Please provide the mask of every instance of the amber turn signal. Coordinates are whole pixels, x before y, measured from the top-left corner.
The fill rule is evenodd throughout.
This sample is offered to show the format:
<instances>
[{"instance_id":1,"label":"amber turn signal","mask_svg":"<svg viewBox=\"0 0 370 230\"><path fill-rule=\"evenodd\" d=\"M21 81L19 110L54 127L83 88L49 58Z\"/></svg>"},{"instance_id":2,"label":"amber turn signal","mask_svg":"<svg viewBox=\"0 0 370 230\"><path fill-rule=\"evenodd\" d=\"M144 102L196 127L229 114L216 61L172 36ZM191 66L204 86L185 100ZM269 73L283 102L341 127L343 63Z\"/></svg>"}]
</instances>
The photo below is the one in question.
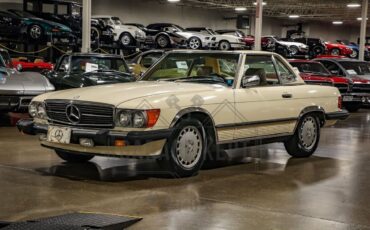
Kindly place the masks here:
<instances>
[{"instance_id":1,"label":"amber turn signal","mask_svg":"<svg viewBox=\"0 0 370 230\"><path fill-rule=\"evenodd\" d=\"M152 109L150 110L146 110L147 118L147 127L149 128L153 127L156 123L160 115L160 109Z\"/></svg>"},{"instance_id":2,"label":"amber turn signal","mask_svg":"<svg viewBox=\"0 0 370 230\"><path fill-rule=\"evenodd\" d=\"M126 142L123 140L115 140L114 145L117 147L122 147L126 146Z\"/></svg>"}]
</instances>

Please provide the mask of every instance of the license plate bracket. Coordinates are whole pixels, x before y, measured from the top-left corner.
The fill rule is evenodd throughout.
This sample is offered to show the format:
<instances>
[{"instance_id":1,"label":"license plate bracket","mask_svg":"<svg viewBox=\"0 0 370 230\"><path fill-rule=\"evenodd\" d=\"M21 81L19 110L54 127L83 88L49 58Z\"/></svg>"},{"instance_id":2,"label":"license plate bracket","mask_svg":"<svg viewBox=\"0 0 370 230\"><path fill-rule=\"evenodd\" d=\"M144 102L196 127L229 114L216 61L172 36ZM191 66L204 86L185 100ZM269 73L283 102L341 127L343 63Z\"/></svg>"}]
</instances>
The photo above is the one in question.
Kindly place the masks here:
<instances>
[{"instance_id":1,"label":"license plate bracket","mask_svg":"<svg viewBox=\"0 0 370 230\"><path fill-rule=\"evenodd\" d=\"M72 131L71 128L67 127L50 126L48 127L47 140L48 142L64 144L68 144L70 143L71 135Z\"/></svg>"},{"instance_id":2,"label":"license plate bracket","mask_svg":"<svg viewBox=\"0 0 370 230\"><path fill-rule=\"evenodd\" d=\"M353 96L344 96L343 99L344 103L345 102L353 101Z\"/></svg>"}]
</instances>

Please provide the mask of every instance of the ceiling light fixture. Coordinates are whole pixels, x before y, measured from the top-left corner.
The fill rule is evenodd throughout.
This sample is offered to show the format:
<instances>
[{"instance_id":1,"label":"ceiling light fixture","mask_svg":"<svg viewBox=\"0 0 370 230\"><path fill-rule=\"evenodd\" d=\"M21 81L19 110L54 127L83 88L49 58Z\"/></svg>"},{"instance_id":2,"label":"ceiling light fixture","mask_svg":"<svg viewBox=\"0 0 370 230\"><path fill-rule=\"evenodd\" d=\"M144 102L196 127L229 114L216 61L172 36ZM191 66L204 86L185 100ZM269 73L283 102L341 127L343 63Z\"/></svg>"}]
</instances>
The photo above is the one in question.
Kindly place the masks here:
<instances>
[{"instance_id":1,"label":"ceiling light fixture","mask_svg":"<svg viewBox=\"0 0 370 230\"><path fill-rule=\"evenodd\" d=\"M357 3L351 3L346 5L348 6L346 7L351 8L356 8L361 7L361 4Z\"/></svg>"},{"instance_id":2,"label":"ceiling light fixture","mask_svg":"<svg viewBox=\"0 0 370 230\"><path fill-rule=\"evenodd\" d=\"M332 23L335 25L340 25L344 23L341 21L333 21Z\"/></svg>"},{"instance_id":3,"label":"ceiling light fixture","mask_svg":"<svg viewBox=\"0 0 370 230\"><path fill-rule=\"evenodd\" d=\"M296 19L294 18L299 18L301 16L297 15L289 15L289 18Z\"/></svg>"},{"instance_id":4,"label":"ceiling light fixture","mask_svg":"<svg viewBox=\"0 0 370 230\"><path fill-rule=\"evenodd\" d=\"M362 21L362 18L360 17L357 18L358 21ZM368 18L365 19L368 20Z\"/></svg>"},{"instance_id":5,"label":"ceiling light fixture","mask_svg":"<svg viewBox=\"0 0 370 230\"><path fill-rule=\"evenodd\" d=\"M237 7L236 6L235 11L245 11L248 9L245 7Z\"/></svg>"},{"instance_id":6,"label":"ceiling light fixture","mask_svg":"<svg viewBox=\"0 0 370 230\"><path fill-rule=\"evenodd\" d=\"M180 2L180 0L166 0L169 2L173 3Z\"/></svg>"},{"instance_id":7,"label":"ceiling light fixture","mask_svg":"<svg viewBox=\"0 0 370 230\"><path fill-rule=\"evenodd\" d=\"M262 2L263 7L264 6L268 4L266 2ZM257 4L257 2L255 2L252 4L256 6Z\"/></svg>"}]
</instances>

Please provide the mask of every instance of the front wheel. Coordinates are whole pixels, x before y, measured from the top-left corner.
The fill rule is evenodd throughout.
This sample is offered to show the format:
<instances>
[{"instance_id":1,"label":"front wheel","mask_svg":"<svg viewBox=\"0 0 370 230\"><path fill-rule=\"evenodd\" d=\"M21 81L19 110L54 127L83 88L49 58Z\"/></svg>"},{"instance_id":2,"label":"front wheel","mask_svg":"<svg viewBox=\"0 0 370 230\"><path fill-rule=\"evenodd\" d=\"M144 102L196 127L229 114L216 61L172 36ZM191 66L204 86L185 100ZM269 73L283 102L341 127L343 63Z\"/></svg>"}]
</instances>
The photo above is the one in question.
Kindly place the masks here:
<instances>
[{"instance_id":1,"label":"front wheel","mask_svg":"<svg viewBox=\"0 0 370 230\"><path fill-rule=\"evenodd\" d=\"M99 29L95 27L91 27L91 41L99 41L100 37L100 33Z\"/></svg>"},{"instance_id":2,"label":"front wheel","mask_svg":"<svg viewBox=\"0 0 370 230\"><path fill-rule=\"evenodd\" d=\"M350 112L357 112L362 106L362 104L351 104L349 105L345 105L345 108Z\"/></svg>"},{"instance_id":3,"label":"front wheel","mask_svg":"<svg viewBox=\"0 0 370 230\"><path fill-rule=\"evenodd\" d=\"M56 154L62 159L65 161L73 163L82 163L86 162L90 160L95 156L91 155L87 155L75 153L71 153L66 151L60 150L55 150Z\"/></svg>"},{"instance_id":4,"label":"front wheel","mask_svg":"<svg viewBox=\"0 0 370 230\"><path fill-rule=\"evenodd\" d=\"M195 175L201 168L204 162L206 153L207 145L205 130L201 122L197 120L181 120L175 127L173 135L168 139L166 145L164 149L163 157L158 161L161 167L166 170L170 171L175 177L187 177Z\"/></svg>"},{"instance_id":5,"label":"front wheel","mask_svg":"<svg viewBox=\"0 0 370 230\"><path fill-rule=\"evenodd\" d=\"M291 156L299 158L303 158L311 156L314 153L318 146L320 137L320 124L319 120L316 116L312 114L308 114L303 117L299 122L296 130L293 136L288 140L284 144L287 151Z\"/></svg>"},{"instance_id":6,"label":"front wheel","mask_svg":"<svg viewBox=\"0 0 370 230\"><path fill-rule=\"evenodd\" d=\"M159 35L156 40L156 43L157 47L162 48L168 48L170 45L170 41L168 37L164 35Z\"/></svg>"},{"instance_id":7,"label":"front wheel","mask_svg":"<svg viewBox=\"0 0 370 230\"><path fill-rule=\"evenodd\" d=\"M339 56L340 54L340 50L335 48L336 49L332 49L330 53L331 53L331 55L335 56Z\"/></svg>"},{"instance_id":8,"label":"front wheel","mask_svg":"<svg viewBox=\"0 0 370 230\"><path fill-rule=\"evenodd\" d=\"M134 42L134 38L132 37L130 33L124 32L126 33L123 33L120 37L121 44L124 46L128 46L133 44Z\"/></svg>"},{"instance_id":9,"label":"front wheel","mask_svg":"<svg viewBox=\"0 0 370 230\"><path fill-rule=\"evenodd\" d=\"M290 54L294 56L295 54L296 56L299 52L299 48L296 46L292 46L290 47L289 48Z\"/></svg>"},{"instance_id":10,"label":"front wheel","mask_svg":"<svg viewBox=\"0 0 370 230\"><path fill-rule=\"evenodd\" d=\"M194 50L201 49L202 47L202 43L200 39L196 37L191 37L193 38L190 38L188 42L188 46L189 48Z\"/></svg>"}]
</instances>

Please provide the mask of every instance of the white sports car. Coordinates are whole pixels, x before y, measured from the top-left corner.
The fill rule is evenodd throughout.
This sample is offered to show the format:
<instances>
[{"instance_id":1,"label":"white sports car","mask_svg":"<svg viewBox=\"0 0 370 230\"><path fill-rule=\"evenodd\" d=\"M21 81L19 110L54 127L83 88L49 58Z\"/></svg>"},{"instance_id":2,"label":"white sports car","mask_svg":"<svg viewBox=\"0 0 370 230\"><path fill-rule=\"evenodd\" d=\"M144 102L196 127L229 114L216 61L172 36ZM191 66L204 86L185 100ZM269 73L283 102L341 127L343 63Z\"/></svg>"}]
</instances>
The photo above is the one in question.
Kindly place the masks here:
<instances>
[{"instance_id":1,"label":"white sports car","mask_svg":"<svg viewBox=\"0 0 370 230\"><path fill-rule=\"evenodd\" d=\"M99 19L103 20L106 24L114 28L114 40L116 41L120 41L123 46L137 45L136 44L137 42L142 43L144 43L146 39L146 35L144 31L135 26L131 25L124 25L118 17L106 15L96 15L91 17L94 19Z\"/></svg>"},{"instance_id":2,"label":"white sports car","mask_svg":"<svg viewBox=\"0 0 370 230\"><path fill-rule=\"evenodd\" d=\"M193 27L185 29L188 31L195 32L203 34L207 36L211 36L215 38L216 43L214 43L214 47L210 47L213 48L217 48L221 50L239 49L243 49L245 48L245 44L242 38L240 38L234 35L227 35L219 34L211 29L210 28L202 27Z\"/></svg>"},{"instance_id":3,"label":"white sports car","mask_svg":"<svg viewBox=\"0 0 370 230\"><path fill-rule=\"evenodd\" d=\"M306 45L302 43L298 42L285 41L276 36L264 36L264 37L268 42L269 43L268 46L275 45L273 44L278 43L281 45L286 46L290 53L290 55L306 54L309 52L309 47Z\"/></svg>"},{"instance_id":4,"label":"white sports car","mask_svg":"<svg viewBox=\"0 0 370 230\"><path fill-rule=\"evenodd\" d=\"M320 129L325 126L334 124L338 119L348 118L348 111L341 109L341 95L337 88L327 86L307 85L284 58L275 53L246 51L171 51L150 68L138 82L81 88L44 94L33 99L28 111L33 118L18 121L18 128L24 133L32 135L39 134L42 146L55 150L58 156L67 161L74 162L85 162L97 155L116 157L157 157L160 164L176 176L192 176L199 170L207 157L214 159L219 148L228 148L258 144L273 142L283 142L288 153L294 157L308 157L314 153L320 140Z\"/></svg>"}]
</instances>

